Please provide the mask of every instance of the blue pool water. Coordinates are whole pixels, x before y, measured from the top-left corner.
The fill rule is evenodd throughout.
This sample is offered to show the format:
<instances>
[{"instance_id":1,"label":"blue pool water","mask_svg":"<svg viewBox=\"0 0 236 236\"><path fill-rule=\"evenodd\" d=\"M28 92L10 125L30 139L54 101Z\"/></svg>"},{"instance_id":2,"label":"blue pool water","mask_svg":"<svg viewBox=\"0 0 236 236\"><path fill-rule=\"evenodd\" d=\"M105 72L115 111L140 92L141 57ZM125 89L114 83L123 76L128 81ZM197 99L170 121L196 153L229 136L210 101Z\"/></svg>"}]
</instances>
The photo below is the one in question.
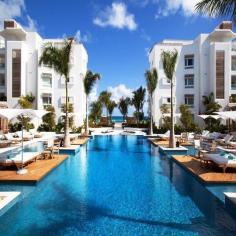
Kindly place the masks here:
<instances>
[{"instance_id":1,"label":"blue pool water","mask_svg":"<svg viewBox=\"0 0 236 236\"><path fill-rule=\"evenodd\" d=\"M236 222L224 209L223 203L195 179L169 158L160 155L157 148L150 145L144 138L131 136L103 136L95 138L82 148L76 156L72 156L67 160L36 186L30 185L0 185L0 190L18 190L22 192L21 200L0 218L0 235L225 235L236 235Z\"/></svg>"},{"instance_id":2,"label":"blue pool water","mask_svg":"<svg viewBox=\"0 0 236 236\"><path fill-rule=\"evenodd\" d=\"M39 142L34 143L29 145L29 144L23 147L23 152L42 152L44 149L44 142L39 141ZM21 153L22 151L22 147L21 147L14 149L0 154L0 158L2 156L7 156L9 158L14 157L16 155Z\"/></svg>"}]
</instances>

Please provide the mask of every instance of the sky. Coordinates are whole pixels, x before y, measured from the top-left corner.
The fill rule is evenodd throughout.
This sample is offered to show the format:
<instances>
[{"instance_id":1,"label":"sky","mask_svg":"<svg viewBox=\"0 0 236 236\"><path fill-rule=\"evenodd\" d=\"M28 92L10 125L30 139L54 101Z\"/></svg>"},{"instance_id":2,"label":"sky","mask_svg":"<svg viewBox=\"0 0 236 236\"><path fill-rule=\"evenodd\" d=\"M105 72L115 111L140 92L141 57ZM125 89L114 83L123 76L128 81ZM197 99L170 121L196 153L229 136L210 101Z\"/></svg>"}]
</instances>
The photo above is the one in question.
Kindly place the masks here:
<instances>
[{"instance_id":1,"label":"sky","mask_svg":"<svg viewBox=\"0 0 236 236\"><path fill-rule=\"evenodd\" d=\"M140 86L145 86L145 81L144 72L149 69L148 56L148 50L157 42L167 39L194 39L198 34L211 32L223 19L217 19L199 15L195 12L194 7L198 0L127 0L119 1L105 0L0 0L0 29L5 18L14 18L28 30L36 30L44 38L60 38L65 36L75 36L79 41L83 43L88 53L89 59L88 68L95 72L100 73L102 77L98 84L94 89L91 95L91 100L96 99L99 93L104 90L108 90L112 92L112 98L117 101L121 96L132 96L132 91Z\"/></svg>"}]
</instances>

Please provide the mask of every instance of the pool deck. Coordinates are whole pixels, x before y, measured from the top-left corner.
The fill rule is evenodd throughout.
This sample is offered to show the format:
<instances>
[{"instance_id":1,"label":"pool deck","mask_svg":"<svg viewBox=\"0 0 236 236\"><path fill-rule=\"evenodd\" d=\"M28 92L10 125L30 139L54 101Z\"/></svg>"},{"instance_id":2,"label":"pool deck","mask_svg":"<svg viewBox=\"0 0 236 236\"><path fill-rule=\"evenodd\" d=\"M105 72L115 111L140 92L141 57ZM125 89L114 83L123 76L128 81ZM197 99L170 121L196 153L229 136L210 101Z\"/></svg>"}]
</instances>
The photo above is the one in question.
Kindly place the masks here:
<instances>
[{"instance_id":1,"label":"pool deck","mask_svg":"<svg viewBox=\"0 0 236 236\"><path fill-rule=\"evenodd\" d=\"M40 181L41 180L53 170L66 160L69 156L67 155L54 155L54 159L37 160L37 161L30 164L26 167L28 171L28 173L23 175L16 174L16 170L1 170L0 173L0 183L3 182L19 182L26 183L24 182L31 183L36 183Z\"/></svg>"},{"instance_id":2,"label":"pool deck","mask_svg":"<svg viewBox=\"0 0 236 236\"><path fill-rule=\"evenodd\" d=\"M83 137L85 138L78 138L72 141L71 144L72 145L83 145L87 143L89 139L88 137Z\"/></svg>"},{"instance_id":3,"label":"pool deck","mask_svg":"<svg viewBox=\"0 0 236 236\"><path fill-rule=\"evenodd\" d=\"M148 139L153 145L158 146L167 146L169 145L169 141L167 140L161 140L150 138ZM190 142L183 142L182 141L181 146L191 146L194 144Z\"/></svg>"},{"instance_id":4,"label":"pool deck","mask_svg":"<svg viewBox=\"0 0 236 236\"><path fill-rule=\"evenodd\" d=\"M236 170L231 168L227 169L228 173L224 173L222 172L222 168L218 168L214 166L211 169L211 165L209 166L204 165L200 165L200 161L195 158L191 156L181 156L173 155L173 160L192 174L197 178L204 183L213 184L235 184L236 182Z\"/></svg>"}]
</instances>

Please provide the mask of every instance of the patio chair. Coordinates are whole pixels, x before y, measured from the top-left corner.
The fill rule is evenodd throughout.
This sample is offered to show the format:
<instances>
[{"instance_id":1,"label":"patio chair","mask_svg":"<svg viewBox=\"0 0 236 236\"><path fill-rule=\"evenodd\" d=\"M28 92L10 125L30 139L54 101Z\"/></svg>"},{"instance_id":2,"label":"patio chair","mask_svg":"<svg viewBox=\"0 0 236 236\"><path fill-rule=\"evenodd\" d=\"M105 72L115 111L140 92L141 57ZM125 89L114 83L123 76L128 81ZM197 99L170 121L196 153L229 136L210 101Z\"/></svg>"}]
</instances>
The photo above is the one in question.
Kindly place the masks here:
<instances>
[{"instance_id":1,"label":"patio chair","mask_svg":"<svg viewBox=\"0 0 236 236\"><path fill-rule=\"evenodd\" d=\"M206 165L204 164L208 165L211 161L211 159L206 156L205 155L205 154L214 153L215 153L217 147L216 142L212 142L212 144L211 145L206 147L201 145L201 141L199 140L194 140L194 146L196 151L197 149L197 157L198 157L200 161L200 165ZM196 157L196 152L195 155Z\"/></svg>"},{"instance_id":2,"label":"patio chair","mask_svg":"<svg viewBox=\"0 0 236 236\"><path fill-rule=\"evenodd\" d=\"M163 140L168 140L170 136L170 130L167 130L169 131L165 131L167 132L163 134L157 134L157 137Z\"/></svg>"},{"instance_id":3,"label":"patio chair","mask_svg":"<svg viewBox=\"0 0 236 236\"><path fill-rule=\"evenodd\" d=\"M56 144L54 139L50 139L49 138L47 147L42 153L42 157L45 159L52 159L54 158L54 154L59 154L60 143L59 145L58 142Z\"/></svg>"},{"instance_id":4,"label":"patio chair","mask_svg":"<svg viewBox=\"0 0 236 236\"><path fill-rule=\"evenodd\" d=\"M5 140L10 141L14 144L17 144L21 142L22 141L21 138L17 137L14 137L14 134L10 133L8 133L4 134L4 136Z\"/></svg>"},{"instance_id":5,"label":"patio chair","mask_svg":"<svg viewBox=\"0 0 236 236\"><path fill-rule=\"evenodd\" d=\"M9 147L12 143L12 141L6 140L0 140L0 148L4 148Z\"/></svg>"},{"instance_id":6,"label":"patio chair","mask_svg":"<svg viewBox=\"0 0 236 236\"><path fill-rule=\"evenodd\" d=\"M29 141L33 139L35 137L27 131L25 130L23 130L23 141ZM19 138L22 138L22 131L17 131L16 133Z\"/></svg>"},{"instance_id":7,"label":"patio chair","mask_svg":"<svg viewBox=\"0 0 236 236\"><path fill-rule=\"evenodd\" d=\"M224 173L228 167L232 168L236 168L236 156L232 154L222 153L224 154L217 153L219 154L215 154L209 153L211 154L205 154L205 157L209 158L212 162L216 164L217 166L222 168Z\"/></svg>"},{"instance_id":8,"label":"patio chair","mask_svg":"<svg viewBox=\"0 0 236 236\"><path fill-rule=\"evenodd\" d=\"M233 135L229 134L228 134L222 139L216 139L216 142L221 145L223 146L227 145L226 146L230 144L230 142L233 138Z\"/></svg>"},{"instance_id":9,"label":"patio chair","mask_svg":"<svg viewBox=\"0 0 236 236\"><path fill-rule=\"evenodd\" d=\"M183 132L182 134L181 132L180 138L177 140L181 143L187 143L188 141L188 133L187 132Z\"/></svg>"},{"instance_id":10,"label":"patio chair","mask_svg":"<svg viewBox=\"0 0 236 236\"><path fill-rule=\"evenodd\" d=\"M32 129L28 132L35 138L42 138L43 134L39 132L34 129Z\"/></svg>"}]
</instances>

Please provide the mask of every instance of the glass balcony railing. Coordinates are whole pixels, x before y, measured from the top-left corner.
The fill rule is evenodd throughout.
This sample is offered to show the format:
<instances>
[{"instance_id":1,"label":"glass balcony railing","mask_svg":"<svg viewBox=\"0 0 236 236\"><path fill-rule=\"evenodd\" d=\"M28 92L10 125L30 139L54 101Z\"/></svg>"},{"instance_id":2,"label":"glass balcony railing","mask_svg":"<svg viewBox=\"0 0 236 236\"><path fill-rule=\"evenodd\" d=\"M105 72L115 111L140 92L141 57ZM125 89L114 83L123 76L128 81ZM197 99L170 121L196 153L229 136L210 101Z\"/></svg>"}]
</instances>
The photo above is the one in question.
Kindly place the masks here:
<instances>
[{"instance_id":1,"label":"glass balcony railing","mask_svg":"<svg viewBox=\"0 0 236 236\"><path fill-rule=\"evenodd\" d=\"M236 45L232 45L232 49L231 47L232 51L236 51Z\"/></svg>"}]
</instances>

